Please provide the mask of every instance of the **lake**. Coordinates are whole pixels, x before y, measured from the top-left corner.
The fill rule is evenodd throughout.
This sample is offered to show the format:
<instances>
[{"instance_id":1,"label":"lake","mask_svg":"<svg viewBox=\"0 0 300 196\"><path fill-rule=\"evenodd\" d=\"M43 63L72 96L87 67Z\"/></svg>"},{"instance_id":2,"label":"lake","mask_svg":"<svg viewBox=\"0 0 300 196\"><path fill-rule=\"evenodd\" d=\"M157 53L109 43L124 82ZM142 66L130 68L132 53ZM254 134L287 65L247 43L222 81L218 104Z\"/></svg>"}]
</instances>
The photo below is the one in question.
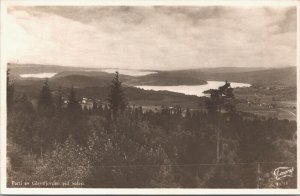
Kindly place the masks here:
<instances>
[{"instance_id":1,"label":"lake","mask_svg":"<svg viewBox=\"0 0 300 196\"><path fill-rule=\"evenodd\" d=\"M169 91L173 92L182 93L187 95L206 96L203 92L210 89L216 89L219 87L224 85L226 83L223 81L207 81L207 84L199 85L188 85L168 86L137 86L135 87L140 88L146 90L165 91ZM231 85L232 88L244 87L248 87L252 86L250 84L242 83L238 83L232 82Z\"/></svg>"},{"instance_id":2,"label":"lake","mask_svg":"<svg viewBox=\"0 0 300 196\"><path fill-rule=\"evenodd\" d=\"M58 73L37 73L35 74L20 74L20 77L25 78L51 78L57 74Z\"/></svg>"}]
</instances>

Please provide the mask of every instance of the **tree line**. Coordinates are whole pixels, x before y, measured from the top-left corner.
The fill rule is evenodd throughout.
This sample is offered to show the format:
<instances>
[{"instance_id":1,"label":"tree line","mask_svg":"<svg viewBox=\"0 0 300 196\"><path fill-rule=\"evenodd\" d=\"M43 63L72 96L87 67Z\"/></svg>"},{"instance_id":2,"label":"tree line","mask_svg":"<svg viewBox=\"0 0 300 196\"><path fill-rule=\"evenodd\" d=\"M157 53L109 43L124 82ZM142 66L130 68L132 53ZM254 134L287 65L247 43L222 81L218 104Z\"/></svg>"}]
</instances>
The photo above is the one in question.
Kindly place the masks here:
<instances>
[{"instance_id":1,"label":"tree line","mask_svg":"<svg viewBox=\"0 0 300 196\"><path fill-rule=\"evenodd\" d=\"M153 187L160 188L176 187L191 188L257 188L258 184L262 188L273 188L277 186L272 173L275 168L281 166L296 166L296 122L287 120L269 119L235 112L233 90L227 82L218 89L210 91L211 95L206 102L207 112L194 111L178 106L172 109L165 107L160 111L144 110L140 107L129 107L117 72L112 81L106 107L95 107L91 110L81 110L75 88L71 87L69 91L67 107L62 107L63 102L61 90L54 96L46 79L40 91L37 107L33 106L32 101L25 94L15 98L14 85L10 80L8 71L7 84L7 128L8 186L12 186L11 181L23 180L36 181L52 181L61 182L70 180L80 182L82 187L88 187L149 188ZM295 178L290 178L281 186L290 188L296 186Z\"/></svg>"}]
</instances>

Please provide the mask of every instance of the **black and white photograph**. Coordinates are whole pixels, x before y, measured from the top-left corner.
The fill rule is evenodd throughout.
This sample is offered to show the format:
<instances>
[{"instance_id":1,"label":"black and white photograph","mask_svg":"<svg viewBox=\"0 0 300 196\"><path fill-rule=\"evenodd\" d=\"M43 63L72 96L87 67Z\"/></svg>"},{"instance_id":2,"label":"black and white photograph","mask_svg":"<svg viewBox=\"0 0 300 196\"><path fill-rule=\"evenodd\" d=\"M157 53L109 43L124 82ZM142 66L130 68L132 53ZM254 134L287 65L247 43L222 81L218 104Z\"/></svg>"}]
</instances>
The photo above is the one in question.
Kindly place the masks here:
<instances>
[{"instance_id":1,"label":"black and white photograph","mask_svg":"<svg viewBox=\"0 0 300 196\"><path fill-rule=\"evenodd\" d=\"M67 190L92 188L96 190L117 189L156 189L182 190L220 189L279 190L298 190L297 161L297 54L297 4L293 1L284 1L279 5L270 3L261 5L207 4L158 4L113 4L105 5L77 4L55 5L27 4L21 4L6 1L6 14L4 20L1 50L5 52L5 64L1 64L1 82L1 100L6 107L1 109L2 118L1 133L5 154L1 153L1 159L4 163L4 190L60 189Z\"/></svg>"}]
</instances>

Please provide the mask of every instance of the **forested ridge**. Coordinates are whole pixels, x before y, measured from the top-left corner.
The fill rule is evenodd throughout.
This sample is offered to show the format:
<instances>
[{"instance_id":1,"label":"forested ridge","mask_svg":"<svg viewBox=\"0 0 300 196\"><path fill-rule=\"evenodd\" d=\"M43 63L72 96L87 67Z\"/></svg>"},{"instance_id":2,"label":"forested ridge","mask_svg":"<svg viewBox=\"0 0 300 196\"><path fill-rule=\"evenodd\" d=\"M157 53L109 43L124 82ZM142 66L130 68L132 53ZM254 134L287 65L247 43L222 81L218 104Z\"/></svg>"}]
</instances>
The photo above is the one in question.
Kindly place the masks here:
<instances>
[{"instance_id":1,"label":"forested ridge","mask_svg":"<svg viewBox=\"0 0 300 196\"><path fill-rule=\"evenodd\" d=\"M59 89L50 89L48 80L45 80L38 97L37 107L34 107L30 99L26 94L16 97L14 85L10 80L8 71L7 88L7 141L8 173L7 186L15 187L12 181L23 181L33 182L28 187L64 187L63 182L72 181L65 187L122 188L275 188L296 188L296 170L292 177L278 182L273 175L273 171L280 166L288 166L296 168L296 133L297 127L295 121L281 120L274 118L265 118L235 111L233 89L228 88L228 83L216 90L211 90L211 96L206 101L207 111L196 111L178 106L174 108L164 107L159 111L145 110L141 107L134 107L129 105L118 74L113 78L107 98L107 104L89 110L80 108L75 88L71 86L69 90L67 107L63 107L63 96ZM59 92L54 95L53 90Z\"/></svg>"},{"instance_id":2,"label":"forested ridge","mask_svg":"<svg viewBox=\"0 0 300 196\"><path fill-rule=\"evenodd\" d=\"M223 81L226 79L233 82L249 83L253 85L261 85L272 86L276 85L290 87L295 87L297 83L296 78L296 69L295 65L290 67L275 68L249 67L227 67L205 68L195 69L162 71L158 70L144 70L155 72L152 74L137 77L126 75L122 75L123 84L132 86L141 85L199 85L204 84L208 81ZM69 87L71 82L75 86L106 86L110 81L114 74L104 72L105 70L98 69L49 65L25 64L13 64L9 63L7 66L11 69L11 77L15 79L20 80L23 82L30 82L19 76L22 74L27 74L48 72L53 73L58 73L52 78L50 78L51 84L56 83Z\"/></svg>"}]
</instances>

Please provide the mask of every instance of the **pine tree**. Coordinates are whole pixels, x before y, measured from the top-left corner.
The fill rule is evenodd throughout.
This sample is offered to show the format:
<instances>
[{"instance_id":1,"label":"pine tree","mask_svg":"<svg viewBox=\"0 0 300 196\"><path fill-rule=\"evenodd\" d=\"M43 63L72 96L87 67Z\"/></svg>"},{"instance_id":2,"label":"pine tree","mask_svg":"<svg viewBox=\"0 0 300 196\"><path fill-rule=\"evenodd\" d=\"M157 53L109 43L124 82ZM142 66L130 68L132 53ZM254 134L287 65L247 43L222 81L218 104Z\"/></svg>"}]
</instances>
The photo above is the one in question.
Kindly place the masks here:
<instances>
[{"instance_id":1,"label":"pine tree","mask_svg":"<svg viewBox=\"0 0 300 196\"><path fill-rule=\"evenodd\" d=\"M68 109L73 110L77 110L79 109L79 105L78 101L76 97L76 93L73 86L72 85L70 92L69 98Z\"/></svg>"},{"instance_id":2,"label":"pine tree","mask_svg":"<svg viewBox=\"0 0 300 196\"><path fill-rule=\"evenodd\" d=\"M206 102L206 107L209 113L215 113L219 111L220 111L220 107L222 103L221 103L222 101L220 93L220 91L215 89L212 89L210 92L210 99L207 99Z\"/></svg>"},{"instance_id":3,"label":"pine tree","mask_svg":"<svg viewBox=\"0 0 300 196\"><path fill-rule=\"evenodd\" d=\"M192 116L189 108L188 109L187 107L186 112L185 118L187 119L191 119Z\"/></svg>"},{"instance_id":4,"label":"pine tree","mask_svg":"<svg viewBox=\"0 0 300 196\"><path fill-rule=\"evenodd\" d=\"M59 87L58 93L57 93L55 102L57 103L55 103L56 109L57 112L61 111L61 110L63 106L63 100L61 87Z\"/></svg>"},{"instance_id":5,"label":"pine tree","mask_svg":"<svg viewBox=\"0 0 300 196\"><path fill-rule=\"evenodd\" d=\"M11 82L9 77L10 73L9 74L10 70L8 68L7 73L7 107L8 111L10 111L12 107L14 100L14 84L12 83Z\"/></svg>"},{"instance_id":6,"label":"pine tree","mask_svg":"<svg viewBox=\"0 0 300 196\"><path fill-rule=\"evenodd\" d=\"M117 71L115 77L112 81L109 98L108 97L109 105L110 107L113 112L113 114L116 118L117 114L124 111L127 105L124 94L122 88L122 82L119 81L119 74Z\"/></svg>"},{"instance_id":7,"label":"pine tree","mask_svg":"<svg viewBox=\"0 0 300 196\"><path fill-rule=\"evenodd\" d=\"M50 88L48 84L48 79L46 79L44 85L41 90L39 99L38 104L38 111L40 115L48 117L52 116L54 111L54 106L52 97Z\"/></svg>"},{"instance_id":8,"label":"pine tree","mask_svg":"<svg viewBox=\"0 0 300 196\"><path fill-rule=\"evenodd\" d=\"M234 106L231 102L232 99L234 99L233 88L231 88L230 83L229 84L226 80L225 84L217 89L211 89L210 92L210 100L209 98L206 102L206 107L209 113L221 112L222 107L223 108L226 110L231 112L234 111Z\"/></svg>"},{"instance_id":9,"label":"pine tree","mask_svg":"<svg viewBox=\"0 0 300 196\"><path fill-rule=\"evenodd\" d=\"M67 128L68 133L72 135L75 140L77 144L84 145L86 141L87 137L87 133L86 128L87 127L86 123L87 121L83 112L76 97L76 93L73 86L72 86L70 91L69 100L66 116Z\"/></svg>"},{"instance_id":10,"label":"pine tree","mask_svg":"<svg viewBox=\"0 0 300 196\"><path fill-rule=\"evenodd\" d=\"M23 148L27 150L34 147L34 145L35 145L33 140L34 134L33 128L35 119L35 111L33 106L26 94L22 94L16 101L14 105L14 110L12 114L13 115L8 116L7 135L8 138L12 138L12 141L19 145Z\"/></svg>"}]
</instances>

